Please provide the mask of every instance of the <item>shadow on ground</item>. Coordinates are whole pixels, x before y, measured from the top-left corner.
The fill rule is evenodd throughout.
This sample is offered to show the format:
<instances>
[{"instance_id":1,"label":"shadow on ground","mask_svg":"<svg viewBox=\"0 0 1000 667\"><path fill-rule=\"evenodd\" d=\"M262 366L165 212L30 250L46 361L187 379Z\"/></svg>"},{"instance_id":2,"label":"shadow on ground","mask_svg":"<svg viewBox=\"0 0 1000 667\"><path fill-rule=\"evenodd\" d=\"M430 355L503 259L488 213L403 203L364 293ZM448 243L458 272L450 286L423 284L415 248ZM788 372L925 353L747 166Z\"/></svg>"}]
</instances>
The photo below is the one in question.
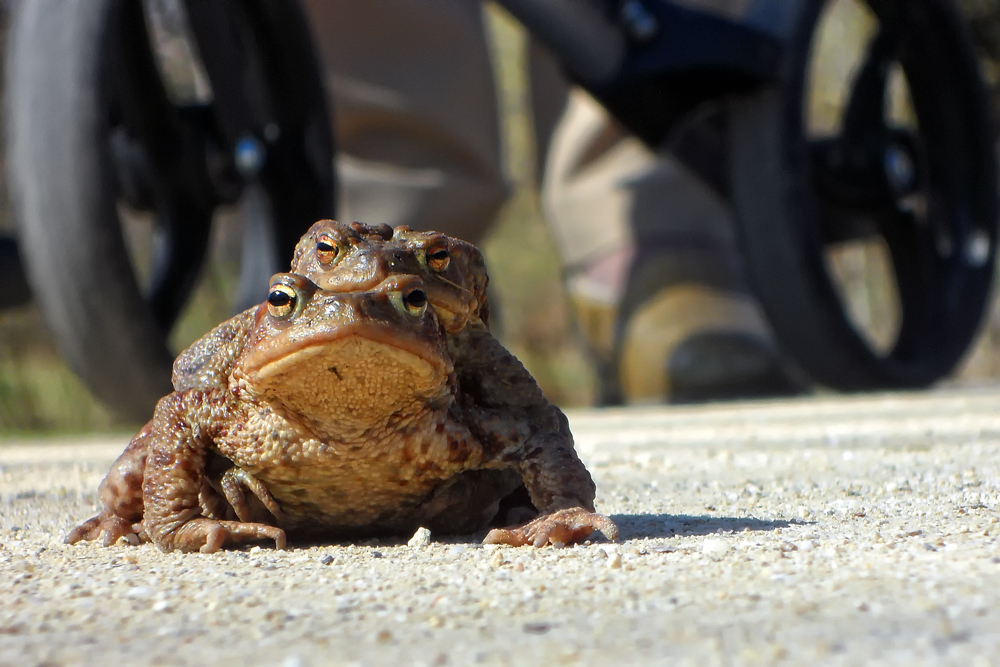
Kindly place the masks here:
<instances>
[{"instance_id":1,"label":"shadow on ground","mask_svg":"<svg viewBox=\"0 0 1000 667\"><path fill-rule=\"evenodd\" d=\"M802 525L806 522L791 520L764 520L747 517L733 517L702 515L698 516L663 514L618 514L611 517L619 527L621 540L644 538L659 538L677 536L693 536L745 531L768 531L795 525Z\"/></svg>"},{"instance_id":2,"label":"shadow on ground","mask_svg":"<svg viewBox=\"0 0 1000 667\"><path fill-rule=\"evenodd\" d=\"M619 541L643 538L663 538L677 536L694 536L745 531L767 531L810 523L796 520L764 520L747 517L702 516L663 514L617 514L611 516L619 528ZM350 545L391 547L406 545L408 537L383 536L379 538L331 541L294 541L295 547L331 545L346 546ZM448 544L480 543L486 534L486 530L470 535L435 535L433 541ZM600 542L606 540L600 532L595 532L591 539Z\"/></svg>"}]
</instances>

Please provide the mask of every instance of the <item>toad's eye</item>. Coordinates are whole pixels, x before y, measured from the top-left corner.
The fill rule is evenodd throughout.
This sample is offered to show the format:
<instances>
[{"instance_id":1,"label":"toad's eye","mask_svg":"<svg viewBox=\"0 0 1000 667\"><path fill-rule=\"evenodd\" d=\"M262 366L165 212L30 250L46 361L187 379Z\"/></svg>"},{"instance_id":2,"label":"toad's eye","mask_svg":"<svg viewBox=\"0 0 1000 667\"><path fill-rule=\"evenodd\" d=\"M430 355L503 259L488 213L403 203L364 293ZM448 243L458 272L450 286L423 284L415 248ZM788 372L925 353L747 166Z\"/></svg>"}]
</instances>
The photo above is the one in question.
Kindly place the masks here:
<instances>
[{"instance_id":1,"label":"toad's eye","mask_svg":"<svg viewBox=\"0 0 1000 667\"><path fill-rule=\"evenodd\" d=\"M291 315L295 308L297 297L296 293L291 287L281 284L273 285L267 299L269 312L274 318L284 319Z\"/></svg>"},{"instance_id":2,"label":"toad's eye","mask_svg":"<svg viewBox=\"0 0 1000 667\"><path fill-rule=\"evenodd\" d=\"M427 295L423 290L418 288L410 291L403 296L403 301L408 312L415 315L422 315L426 309L427 303Z\"/></svg>"},{"instance_id":3,"label":"toad's eye","mask_svg":"<svg viewBox=\"0 0 1000 667\"><path fill-rule=\"evenodd\" d=\"M429 267L436 272L443 272L448 268L450 261L450 254L447 247L438 247L430 249L427 253L427 259Z\"/></svg>"},{"instance_id":4,"label":"toad's eye","mask_svg":"<svg viewBox=\"0 0 1000 667\"><path fill-rule=\"evenodd\" d=\"M339 253L339 248L335 241L328 236L324 235L317 240L316 249L317 257L321 263L328 264L334 261Z\"/></svg>"}]
</instances>

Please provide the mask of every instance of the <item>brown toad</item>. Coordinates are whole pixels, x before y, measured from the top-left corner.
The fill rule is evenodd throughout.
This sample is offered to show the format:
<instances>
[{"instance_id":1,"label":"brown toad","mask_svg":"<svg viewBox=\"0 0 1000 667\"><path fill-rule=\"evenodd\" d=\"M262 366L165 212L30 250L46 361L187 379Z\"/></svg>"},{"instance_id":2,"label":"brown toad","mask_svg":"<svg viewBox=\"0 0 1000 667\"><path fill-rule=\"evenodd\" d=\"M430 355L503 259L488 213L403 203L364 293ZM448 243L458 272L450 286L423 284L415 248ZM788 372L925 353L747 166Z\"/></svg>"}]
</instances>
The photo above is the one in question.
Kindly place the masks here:
<instances>
[{"instance_id":1,"label":"brown toad","mask_svg":"<svg viewBox=\"0 0 1000 667\"><path fill-rule=\"evenodd\" d=\"M541 440L508 448L480 440L468 429L452 363L437 316L426 307L427 293L418 276L390 276L371 290L340 293L320 289L303 277L278 274L267 303L256 310L253 327L243 334L225 381L176 392L161 400L151 423L136 437L146 453L142 467L141 529L163 549L214 551L226 543L271 537L281 547L285 535L322 538L405 533L423 524L439 532L472 532L495 515L500 500L523 482L534 504L547 515L514 532L493 534L495 539L515 543L569 542L586 536L597 527L614 538L616 531L609 519L592 513L593 482L573 451ZM263 486L280 509L275 515L256 507L254 521L222 520L205 500L213 461L230 462ZM135 522L133 503L106 502L105 512L77 528L69 539L92 539Z\"/></svg>"},{"instance_id":2,"label":"brown toad","mask_svg":"<svg viewBox=\"0 0 1000 667\"><path fill-rule=\"evenodd\" d=\"M485 297L488 280L482 255L473 245L433 232L414 232L407 228L372 227L359 223L346 224L328 220L316 223L297 245L292 266L327 288L339 291L369 288L394 273L414 273L423 276L429 301L446 329L460 389L460 400L466 425L483 441L505 448L548 446L573 449L572 438L561 411L549 404L523 366L491 336L485 325L488 310ZM221 325L183 352L175 363L173 380L177 390L224 385L234 358L244 346L255 314L251 309ZM244 469L212 459L201 501L208 515L234 515L246 521L252 515L242 487L254 492L249 502L260 501L276 517L281 510L263 485ZM101 484L101 499L112 515L133 517L137 521L142 509L142 474L146 453L145 439L135 438ZM518 544L554 538L560 522L542 520L522 529L492 532L488 540ZM93 537L96 530L103 530L106 544L133 530L132 522L126 520L97 522L82 526L69 538ZM506 508L499 519L511 523L536 514L523 486L503 502ZM593 503L592 490L585 505ZM218 496L224 494L228 504Z\"/></svg>"}]
</instances>

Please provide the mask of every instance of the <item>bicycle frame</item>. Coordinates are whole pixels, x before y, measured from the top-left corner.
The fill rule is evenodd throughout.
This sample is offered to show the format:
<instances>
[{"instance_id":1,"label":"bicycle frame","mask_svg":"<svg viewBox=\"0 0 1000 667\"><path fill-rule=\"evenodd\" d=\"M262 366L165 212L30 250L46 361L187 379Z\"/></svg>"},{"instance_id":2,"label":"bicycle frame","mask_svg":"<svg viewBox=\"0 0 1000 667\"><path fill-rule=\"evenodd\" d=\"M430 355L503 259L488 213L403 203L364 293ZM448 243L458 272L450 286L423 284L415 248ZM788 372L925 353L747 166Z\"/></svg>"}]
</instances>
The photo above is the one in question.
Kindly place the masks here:
<instances>
[{"instance_id":1,"label":"bicycle frame","mask_svg":"<svg viewBox=\"0 0 1000 667\"><path fill-rule=\"evenodd\" d=\"M733 93L748 92L778 76L785 36L801 4L798 0L754 0L740 21L735 21L663 0L497 0L564 64L568 74L607 108L627 128L653 148L661 146L678 122L701 104Z\"/></svg>"}]
</instances>

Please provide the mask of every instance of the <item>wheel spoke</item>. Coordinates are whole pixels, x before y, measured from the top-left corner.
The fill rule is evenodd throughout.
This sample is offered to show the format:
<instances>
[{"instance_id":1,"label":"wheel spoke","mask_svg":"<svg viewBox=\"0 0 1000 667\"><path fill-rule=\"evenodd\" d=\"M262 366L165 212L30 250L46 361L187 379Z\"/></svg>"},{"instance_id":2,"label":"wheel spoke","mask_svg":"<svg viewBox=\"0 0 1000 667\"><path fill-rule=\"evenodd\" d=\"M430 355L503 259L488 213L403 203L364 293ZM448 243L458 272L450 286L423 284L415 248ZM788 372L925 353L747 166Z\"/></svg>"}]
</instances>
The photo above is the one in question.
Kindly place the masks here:
<instances>
[{"instance_id":1,"label":"wheel spoke","mask_svg":"<svg viewBox=\"0 0 1000 667\"><path fill-rule=\"evenodd\" d=\"M152 276L147 298L155 320L163 331L170 331L196 283L207 249L210 236L211 220L210 214L206 217L204 211L190 208L186 209L181 205L168 210L161 208L157 212L156 229L154 233L154 244Z\"/></svg>"},{"instance_id":2,"label":"wheel spoke","mask_svg":"<svg viewBox=\"0 0 1000 667\"><path fill-rule=\"evenodd\" d=\"M205 128L193 123L199 114L184 114L171 103L155 62L140 3L123 2L119 13L118 42L112 63L118 89L118 101L125 130L140 145L147 160L157 221L151 283L146 297L158 326L166 333L170 330L194 286L207 249L215 197L205 163Z\"/></svg>"},{"instance_id":3,"label":"wheel spoke","mask_svg":"<svg viewBox=\"0 0 1000 667\"><path fill-rule=\"evenodd\" d=\"M904 361L917 358L928 350L928 345L940 326L937 295L939 287L937 283L937 250L928 228L918 223L915 215L909 211L894 209L879 215L879 227L889 249L895 274L900 303L901 315L900 333L892 352L893 357Z\"/></svg>"},{"instance_id":4,"label":"wheel spoke","mask_svg":"<svg viewBox=\"0 0 1000 667\"><path fill-rule=\"evenodd\" d=\"M253 135L261 119L254 116L260 105L248 95L248 87L251 77L246 66L247 50L242 47L234 20L235 4L222 0L186 0L185 5L191 29L204 68L212 87L214 100L213 111L230 155L242 137Z\"/></svg>"},{"instance_id":5,"label":"wheel spoke","mask_svg":"<svg viewBox=\"0 0 1000 667\"><path fill-rule=\"evenodd\" d=\"M842 133L847 142L859 142L872 133L885 129L885 99L889 67L897 47L898 33L893 24L882 23L878 32L869 45L867 55L852 86L851 96L844 113Z\"/></svg>"},{"instance_id":6,"label":"wheel spoke","mask_svg":"<svg viewBox=\"0 0 1000 667\"><path fill-rule=\"evenodd\" d=\"M273 274L283 269L284 256L279 263L273 204L265 189L259 184L250 184L244 190L240 210L243 221L243 231L239 288L234 304L236 312L241 312L247 308L260 303L266 297L268 281Z\"/></svg>"}]
</instances>

